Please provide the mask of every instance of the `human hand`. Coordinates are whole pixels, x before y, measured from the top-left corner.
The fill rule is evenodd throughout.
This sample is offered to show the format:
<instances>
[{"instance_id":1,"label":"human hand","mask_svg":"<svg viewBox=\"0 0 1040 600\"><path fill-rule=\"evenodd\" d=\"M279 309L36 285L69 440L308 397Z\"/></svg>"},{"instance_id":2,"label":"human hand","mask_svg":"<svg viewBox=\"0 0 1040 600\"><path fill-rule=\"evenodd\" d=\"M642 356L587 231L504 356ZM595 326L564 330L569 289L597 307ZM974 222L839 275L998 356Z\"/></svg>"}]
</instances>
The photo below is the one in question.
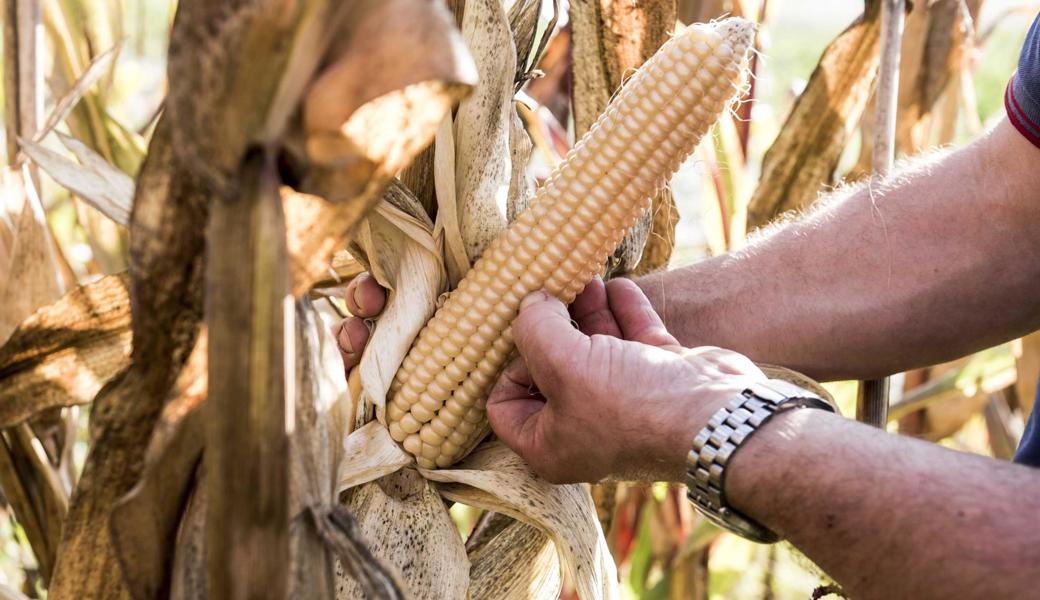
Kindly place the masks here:
<instances>
[{"instance_id":1,"label":"human hand","mask_svg":"<svg viewBox=\"0 0 1040 600\"><path fill-rule=\"evenodd\" d=\"M363 272L354 278L347 286L344 296L348 309L352 316L344 319L332 326L332 333L337 342L346 374L350 372L360 361L364 348L368 341L370 331L364 320L377 316L383 309L386 301L386 292L369 273Z\"/></svg>"},{"instance_id":2,"label":"human hand","mask_svg":"<svg viewBox=\"0 0 1040 600\"><path fill-rule=\"evenodd\" d=\"M640 289L629 280L614 280L606 284L594 279L568 309L556 299L541 291L526 297L512 329L521 356L506 368L487 400L488 417L495 434L529 463L534 471L553 483L600 480L606 477L640 480L683 480L685 457L696 434L714 412L738 395L753 380L765 380L763 373L745 356L715 347L683 348L667 330ZM572 316L579 328L572 327Z\"/></svg>"}]
</instances>

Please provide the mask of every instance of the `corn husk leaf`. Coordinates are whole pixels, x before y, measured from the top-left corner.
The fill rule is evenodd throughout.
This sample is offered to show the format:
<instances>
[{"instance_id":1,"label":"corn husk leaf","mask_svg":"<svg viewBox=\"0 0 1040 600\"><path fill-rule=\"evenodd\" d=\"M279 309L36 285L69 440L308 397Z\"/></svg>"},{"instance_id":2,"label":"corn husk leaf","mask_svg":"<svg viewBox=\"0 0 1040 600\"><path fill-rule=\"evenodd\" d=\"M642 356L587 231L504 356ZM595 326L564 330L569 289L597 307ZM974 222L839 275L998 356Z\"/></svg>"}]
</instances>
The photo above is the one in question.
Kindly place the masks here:
<instances>
[{"instance_id":1,"label":"corn husk leaf","mask_svg":"<svg viewBox=\"0 0 1040 600\"><path fill-rule=\"evenodd\" d=\"M450 115L442 121L436 134L434 148L434 182L438 207L434 235L442 237L444 241L444 260L448 276L449 287L453 289L469 269L469 260L462 237L456 190L456 167L454 129Z\"/></svg>"},{"instance_id":2,"label":"corn husk leaf","mask_svg":"<svg viewBox=\"0 0 1040 600\"><path fill-rule=\"evenodd\" d=\"M534 193L532 182L528 177L527 170L533 150L533 143L515 107L510 112L510 127L509 138L511 165L512 170L506 208L507 221L511 223L516 217L528 207L530 200Z\"/></svg>"},{"instance_id":3,"label":"corn husk leaf","mask_svg":"<svg viewBox=\"0 0 1040 600\"><path fill-rule=\"evenodd\" d=\"M362 396L363 409L358 411L357 426L361 427L375 415L383 422L383 408L390 383L418 333L435 310L436 300L443 289L446 276L442 259L441 241L433 237L433 226L419 203L406 193L396 199L396 206L388 201L381 203L359 226L351 250L382 286L389 290L386 306L366 348L359 366L364 392Z\"/></svg>"},{"instance_id":4,"label":"corn husk leaf","mask_svg":"<svg viewBox=\"0 0 1040 600\"><path fill-rule=\"evenodd\" d=\"M416 600L461 600L467 598L470 565L460 536L439 494L432 484L413 469L402 469L391 475L355 488L348 493L346 505L357 520L362 536L369 541L372 554L399 572L401 580ZM356 582L339 569L337 599L344 600L362 597Z\"/></svg>"},{"instance_id":5,"label":"corn husk leaf","mask_svg":"<svg viewBox=\"0 0 1040 600\"><path fill-rule=\"evenodd\" d=\"M500 0L469 0L463 17L462 36L475 57L480 80L472 94L460 103L454 122L455 144L455 182L460 232L471 265L506 226L506 209L511 173L509 141L512 115L513 79L516 68L516 54L507 16Z\"/></svg>"},{"instance_id":6,"label":"corn husk leaf","mask_svg":"<svg viewBox=\"0 0 1040 600\"><path fill-rule=\"evenodd\" d=\"M131 340L128 277L124 275L110 276L72 290L57 302L40 309L22 323L0 350L0 428L12 427L39 412L50 408L90 403L103 384L128 366Z\"/></svg>"},{"instance_id":7,"label":"corn husk leaf","mask_svg":"<svg viewBox=\"0 0 1040 600\"><path fill-rule=\"evenodd\" d=\"M60 154L28 140L20 140L24 152L49 175L61 185L65 187L119 225L128 226L134 193L134 182L129 176L111 165L95 152L70 136L57 133L63 144L80 160L79 165Z\"/></svg>"},{"instance_id":8,"label":"corn husk leaf","mask_svg":"<svg viewBox=\"0 0 1040 600\"><path fill-rule=\"evenodd\" d=\"M472 600L553 600L559 598L562 584L559 560L554 545L547 535L537 528L515 520L508 525L471 559L472 563L470 574L470 592Z\"/></svg>"},{"instance_id":9,"label":"corn husk leaf","mask_svg":"<svg viewBox=\"0 0 1040 600\"><path fill-rule=\"evenodd\" d=\"M391 438L385 425L378 421L372 421L352 432L346 439L343 459L339 465L338 491L342 491L377 479L390 474L412 463L414 459L408 454Z\"/></svg>"},{"instance_id":10,"label":"corn husk leaf","mask_svg":"<svg viewBox=\"0 0 1040 600\"><path fill-rule=\"evenodd\" d=\"M482 444L456 468L421 472L426 478L437 482L440 493L447 499L505 514L540 529L553 540L565 573L573 583L580 597L586 600L619 598L616 569L602 532L591 497L586 487L581 485L553 485L534 475L522 459L498 441Z\"/></svg>"},{"instance_id":11,"label":"corn husk leaf","mask_svg":"<svg viewBox=\"0 0 1040 600\"><path fill-rule=\"evenodd\" d=\"M381 600L402 600L409 597L397 571L390 567L373 555L369 548L370 543L361 535L359 525L350 512L343 506L335 506L328 509L311 509L310 514L320 539L334 552L339 561L339 565L363 591L366 598L377 598ZM326 570L307 572L300 568L300 575L307 579L318 579L313 576L314 572L325 574ZM291 597L317 598L314 593L301 594L299 587ZM335 597L330 593L329 598Z\"/></svg>"}]
</instances>

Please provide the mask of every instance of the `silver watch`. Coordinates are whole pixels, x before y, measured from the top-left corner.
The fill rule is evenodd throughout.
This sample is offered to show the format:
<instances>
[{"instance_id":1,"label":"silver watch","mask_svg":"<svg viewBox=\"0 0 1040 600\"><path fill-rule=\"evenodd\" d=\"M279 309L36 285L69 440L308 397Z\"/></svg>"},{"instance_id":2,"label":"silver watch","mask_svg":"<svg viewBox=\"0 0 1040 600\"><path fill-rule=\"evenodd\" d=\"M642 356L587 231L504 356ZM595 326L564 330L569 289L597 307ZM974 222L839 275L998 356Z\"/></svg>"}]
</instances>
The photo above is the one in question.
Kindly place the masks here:
<instances>
[{"instance_id":1,"label":"silver watch","mask_svg":"<svg viewBox=\"0 0 1040 600\"><path fill-rule=\"evenodd\" d=\"M780 536L759 523L731 508L726 501L725 482L727 464L739 447L767 421L779 412L794 408L809 407L834 412L834 408L819 395L783 380L771 379L765 382L754 383L712 416L708 423L696 436L686 461L688 498L699 511L719 527L761 544L780 541Z\"/></svg>"}]
</instances>

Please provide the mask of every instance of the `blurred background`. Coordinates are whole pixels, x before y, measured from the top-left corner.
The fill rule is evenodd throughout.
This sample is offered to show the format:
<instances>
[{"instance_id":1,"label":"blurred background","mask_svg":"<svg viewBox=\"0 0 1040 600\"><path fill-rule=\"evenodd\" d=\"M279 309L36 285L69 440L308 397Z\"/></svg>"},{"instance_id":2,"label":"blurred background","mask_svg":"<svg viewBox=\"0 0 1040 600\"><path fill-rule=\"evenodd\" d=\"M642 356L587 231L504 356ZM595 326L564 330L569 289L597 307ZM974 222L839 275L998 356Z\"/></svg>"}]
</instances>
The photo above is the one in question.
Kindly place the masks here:
<instances>
[{"instance_id":1,"label":"blurred background","mask_svg":"<svg viewBox=\"0 0 1040 600\"><path fill-rule=\"evenodd\" d=\"M785 134L796 137L798 123L784 126L799 96L812 93L810 79L825 50L863 13L863 3L853 1L783 0L680 1L678 18L738 14L760 22L754 86L744 104L698 150L672 182L679 218L670 266L678 266L739 247L756 222L754 207L771 201L760 197L768 173L766 151ZM37 139L40 147L81 168L70 176L84 186L83 171L96 158L129 178L137 173L165 94L165 56L174 0L43 0L41 62L44 105L39 107L41 123L73 92L76 97L65 118ZM706 593L712 598L804 599L826 581L822 574L788 546L761 547L719 532L694 516L678 487L622 485L599 487L596 492L609 540L622 572L625 593L631 598L691 598ZM967 142L1003 115L1003 90L1017 63L1019 48L1040 4L1013 0L916 0L904 40L903 86L925 90L915 98L900 96L900 154L905 155L936 147ZM948 364L908 374L895 380L891 429L967 451L1008 459L1018 441L1040 370L1040 341L1027 338ZM126 230L70 191L58 159L40 162L40 197L53 235L65 289L126 269ZM521 112L536 147L528 173L537 181L567 152L575 128L569 106L572 47L565 1L540 67L545 76L530 81L520 93ZM5 504L0 522L0 583L35 594L36 562L24 531ZM871 100L847 116L855 125L843 140L837 167L821 188L857 179L870 169L861 159L864 138L870 139ZM0 222L0 279L12 277L27 265L8 262L17 212L6 194ZM855 382L828 384L847 416L854 414ZM81 465L86 449L86 409L75 417L79 426L74 465ZM459 505L452 512L466 532L475 515ZM547 27L553 15L552 2L545 1L541 26ZM14 146L5 138L0 147L6 162ZM930 51L946 41L946 52L938 59ZM938 29L950 13L957 18L944 30ZM86 152L59 134L70 136L90 150ZM114 176L98 167L97 176Z\"/></svg>"}]
</instances>

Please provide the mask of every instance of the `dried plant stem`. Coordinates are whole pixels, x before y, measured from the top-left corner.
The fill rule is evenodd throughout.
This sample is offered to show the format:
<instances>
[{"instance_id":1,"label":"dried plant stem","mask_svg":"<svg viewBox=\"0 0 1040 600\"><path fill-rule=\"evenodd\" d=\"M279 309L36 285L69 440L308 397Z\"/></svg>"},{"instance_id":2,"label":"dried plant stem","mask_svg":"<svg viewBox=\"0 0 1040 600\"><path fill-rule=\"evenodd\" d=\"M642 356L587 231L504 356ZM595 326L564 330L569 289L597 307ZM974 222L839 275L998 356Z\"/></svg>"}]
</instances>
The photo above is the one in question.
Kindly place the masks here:
<instances>
[{"instance_id":1,"label":"dried plant stem","mask_svg":"<svg viewBox=\"0 0 1040 600\"><path fill-rule=\"evenodd\" d=\"M212 204L208 233L206 311L209 341L208 364L209 397L204 407L206 427L205 478L209 504L206 518L209 589L213 598L285 598L288 591L289 560L288 503L288 440L286 426L286 373L295 353L286 349L286 330L291 331L293 312L285 306L289 291L284 219L273 162L258 152L243 164L239 191L218 199Z\"/></svg>"},{"instance_id":2,"label":"dried plant stem","mask_svg":"<svg viewBox=\"0 0 1040 600\"><path fill-rule=\"evenodd\" d=\"M871 186L881 181L891 170L894 161L895 135L897 111L902 34L905 16L905 0L883 0L881 8L881 60L876 94L877 102ZM889 395L889 382L887 377L862 382L857 399L857 420L883 428L887 422Z\"/></svg>"}]
</instances>

